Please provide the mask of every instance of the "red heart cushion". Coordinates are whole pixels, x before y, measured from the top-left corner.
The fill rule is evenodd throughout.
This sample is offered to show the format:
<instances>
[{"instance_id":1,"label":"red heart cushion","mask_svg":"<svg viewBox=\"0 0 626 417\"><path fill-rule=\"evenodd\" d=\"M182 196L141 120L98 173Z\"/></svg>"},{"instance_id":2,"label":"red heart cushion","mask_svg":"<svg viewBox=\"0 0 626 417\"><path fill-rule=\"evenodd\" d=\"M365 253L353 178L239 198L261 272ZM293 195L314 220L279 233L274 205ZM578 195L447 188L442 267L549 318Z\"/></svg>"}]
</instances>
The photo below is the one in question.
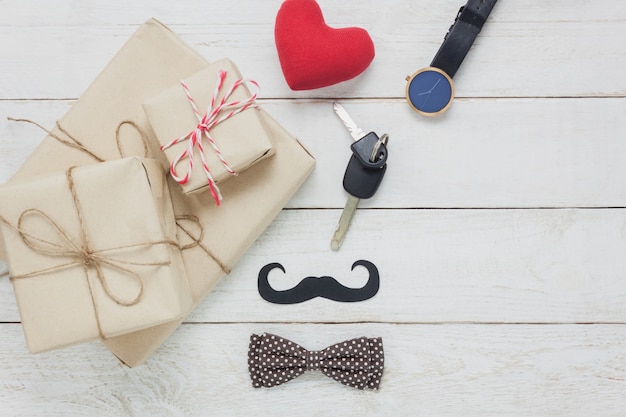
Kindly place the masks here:
<instances>
[{"instance_id":1,"label":"red heart cushion","mask_svg":"<svg viewBox=\"0 0 626 417\"><path fill-rule=\"evenodd\" d=\"M374 45L366 30L354 27L335 29L326 25L321 9L315 0L286 0L281 6L276 16L275 31L275 41L282 70L287 83L292 90L308 90L332 85L355 77L365 70L374 58Z\"/></svg>"}]
</instances>

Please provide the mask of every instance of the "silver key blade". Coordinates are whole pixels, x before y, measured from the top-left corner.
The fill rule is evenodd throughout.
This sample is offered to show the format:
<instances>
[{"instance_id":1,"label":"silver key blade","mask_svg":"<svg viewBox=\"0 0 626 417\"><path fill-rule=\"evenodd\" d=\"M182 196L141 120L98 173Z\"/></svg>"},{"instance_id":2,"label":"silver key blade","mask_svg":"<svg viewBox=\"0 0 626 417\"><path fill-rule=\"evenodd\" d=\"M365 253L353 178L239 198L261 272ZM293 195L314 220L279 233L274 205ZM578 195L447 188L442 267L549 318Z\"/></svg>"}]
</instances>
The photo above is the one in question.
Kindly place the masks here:
<instances>
[{"instance_id":1,"label":"silver key blade","mask_svg":"<svg viewBox=\"0 0 626 417\"><path fill-rule=\"evenodd\" d=\"M331 241L331 249L334 251L338 251L343 243L352 219L356 211L360 199L351 195L349 195L348 199L344 208L341 215L338 225L335 231Z\"/></svg>"},{"instance_id":2,"label":"silver key blade","mask_svg":"<svg viewBox=\"0 0 626 417\"><path fill-rule=\"evenodd\" d=\"M336 114L337 114L349 131L353 139L356 141L360 139L365 136L365 132L359 128L341 104L335 102L333 104L333 108Z\"/></svg>"}]
</instances>

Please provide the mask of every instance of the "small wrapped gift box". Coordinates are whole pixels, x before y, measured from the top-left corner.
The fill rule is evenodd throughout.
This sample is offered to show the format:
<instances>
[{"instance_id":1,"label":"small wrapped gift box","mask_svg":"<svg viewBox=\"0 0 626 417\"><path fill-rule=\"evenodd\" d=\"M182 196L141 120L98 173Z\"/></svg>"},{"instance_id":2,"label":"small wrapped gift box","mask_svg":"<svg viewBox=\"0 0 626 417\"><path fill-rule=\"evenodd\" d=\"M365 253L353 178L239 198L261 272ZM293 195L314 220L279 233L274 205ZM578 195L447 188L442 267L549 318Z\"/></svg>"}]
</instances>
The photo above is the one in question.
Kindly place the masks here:
<instances>
[{"instance_id":1,"label":"small wrapped gift box","mask_svg":"<svg viewBox=\"0 0 626 417\"><path fill-rule=\"evenodd\" d=\"M184 192L188 194L209 189L218 205L222 198L217 184L242 171L272 154L272 144L261 120L259 108L254 105L256 91L252 95L235 65L229 59L221 59L167 89L144 104L145 112L169 163L170 172L175 180L182 185ZM248 81L252 87L258 87L254 81Z\"/></svg>"},{"instance_id":2,"label":"small wrapped gift box","mask_svg":"<svg viewBox=\"0 0 626 417\"><path fill-rule=\"evenodd\" d=\"M189 313L193 305L180 250L176 241L176 227L168 187L160 165L156 161L133 157L81 167L74 167L58 173L39 177L25 182L17 181L0 186L0 231L6 246L7 259L29 351L35 353L100 338L117 336L180 318Z\"/></svg>"}]
</instances>

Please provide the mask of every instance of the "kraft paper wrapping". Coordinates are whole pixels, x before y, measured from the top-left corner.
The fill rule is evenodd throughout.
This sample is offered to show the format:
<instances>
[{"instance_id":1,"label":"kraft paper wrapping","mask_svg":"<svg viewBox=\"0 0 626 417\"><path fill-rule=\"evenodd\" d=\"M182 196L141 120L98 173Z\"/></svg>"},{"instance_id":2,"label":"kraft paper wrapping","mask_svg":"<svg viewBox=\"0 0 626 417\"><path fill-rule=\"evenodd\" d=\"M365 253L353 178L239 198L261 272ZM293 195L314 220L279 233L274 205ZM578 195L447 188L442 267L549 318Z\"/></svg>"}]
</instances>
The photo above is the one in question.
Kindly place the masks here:
<instances>
[{"instance_id":1,"label":"kraft paper wrapping","mask_svg":"<svg viewBox=\"0 0 626 417\"><path fill-rule=\"evenodd\" d=\"M211 128L208 133L214 141L225 162L234 173L239 173L272 154L271 141L262 123L259 107L250 107L222 121ZM144 104L146 114L160 145L165 146L178 138L182 138L192 133L198 124L198 119L181 84L177 83ZM229 59L221 59L202 69L184 80L201 116L205 114L211 103L218 79L218 72L221 68L227 72L221 88L215 98L215 105L210 109L216 109L223 98L228 103L240 102L245 103L252 96L244 83L237 86L227 98L226 95L235 83L243 78L234 64ZM201 162L200 150L197 145L193 150L193 166L189 172L189 157L182 158L174 167L178 176L183 177L189 173L188 181L180 184L186 194L208 190L208 179ZM233 176L224 164L204 133L201 137L206 162L213 180L219 185ZM168 162L167 169L188 149L190 137L164 149ZM231 106L225 106L217 115L217 120L238 109Z\"/></svg>"},{"instance_id":2,"label":"kraft paper wrapping","mask_svg":"<svg viewBox=\"0 0 626 417\"><path fill-rule=\"evenodd\" d=\"M7 257L15 293L29 350L34 353L105 337L112 337L179 319L191 311L193 304L176 235L177 229L168 189L159 165L155 160L144 160L135 157L81 167L24 181L14 181L0 187L0 230L7 245Z\"/></svg>"},{"instance_id":3,"label":"kraft paper wrapping","mask_svg":"<svg viewBox=\"0 0 626 417\"><path fill-rule=\"evenodd\" d=\"M187 196L176 187L170 187L175 213L178 217L180 244L187 247L182 253L194 302L199 303L213 288L271 222L314 169L315 160L299 142L262 110L262 119L276 154L223 184L222 192L229 197L218 208L207 193ZM150 144L151 154L160 157L157 143L141 105L179 80L204 68L209 64L165 26L153 19L140 27L92 84L58 123L62 127L104 159L120 158L116 136L127 154L140 153L138 137L142 131ZM48 135L17 172L14 179L63 170L72 165L94 163L94 158L80 150L71 148ZM144 330L105 340L105 345L123 362L129 366L140 365L164 342L179 325L181 321L175 321ZM135 125L122 122L133 120Z\"/></svg>"}]
</instances>

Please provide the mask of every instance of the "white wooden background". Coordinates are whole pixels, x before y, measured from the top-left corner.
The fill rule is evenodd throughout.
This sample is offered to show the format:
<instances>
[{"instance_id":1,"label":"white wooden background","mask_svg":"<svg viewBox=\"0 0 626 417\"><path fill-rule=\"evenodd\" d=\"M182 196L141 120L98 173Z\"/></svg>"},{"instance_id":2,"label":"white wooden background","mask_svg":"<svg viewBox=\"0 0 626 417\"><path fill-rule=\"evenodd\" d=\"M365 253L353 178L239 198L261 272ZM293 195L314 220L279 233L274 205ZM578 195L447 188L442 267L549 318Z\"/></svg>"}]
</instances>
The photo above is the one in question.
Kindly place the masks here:
<instances>
[{"instance_id":1,"label":"white wooden background","mask_svg":"<svg viewBox=\"0 0 626 417\"><path fill-rule=\"evenodd\" d=\"M132 370L124 367L98 342L33 356L27 353L10 282L0 278L0 416L430 416L623 416L626 409L626 24L626 3L622 0L500 0L455 79L458 98L445 116L431 120L413 114L404 100L405 76L429 63L463 0L318 0L330 25L337 27L356 25L368 29L376 46L376 57L369 70L354 80L320 90L291 92L282 78L273 39L274 18L281 0L197 1L0 0L0 181L7 181L43 137L29 128L5 121L5 116L28 117L49 126L69 108L138 26L150 17L160 19L209 60L229 56L245 74L260 81L264 107L313 152L318 166L307 183L230 274L146 364ZM349 389L317 373L306 374L280 387L258 391L251 387L246 369L248 334L266 331L278 333L314 350L358 335L383 336L387 364L379 393ZM331 102L339 99L363 129L390 133L389 171L375 199L363 202L340 253L331 252L328 244L346 197L340 183L349 155L349 136L332 111ZM381 271L381 290L372 300L348 305L319 299L293 306L273 305L262 300L255 289L258 270L268 262L282 262L288 274L271 277L276 288L288 288L307 275L333 275L347 285L362 286L365 273L348 270L360 257L374 261Z\"/></svg>"}]
</instances>

